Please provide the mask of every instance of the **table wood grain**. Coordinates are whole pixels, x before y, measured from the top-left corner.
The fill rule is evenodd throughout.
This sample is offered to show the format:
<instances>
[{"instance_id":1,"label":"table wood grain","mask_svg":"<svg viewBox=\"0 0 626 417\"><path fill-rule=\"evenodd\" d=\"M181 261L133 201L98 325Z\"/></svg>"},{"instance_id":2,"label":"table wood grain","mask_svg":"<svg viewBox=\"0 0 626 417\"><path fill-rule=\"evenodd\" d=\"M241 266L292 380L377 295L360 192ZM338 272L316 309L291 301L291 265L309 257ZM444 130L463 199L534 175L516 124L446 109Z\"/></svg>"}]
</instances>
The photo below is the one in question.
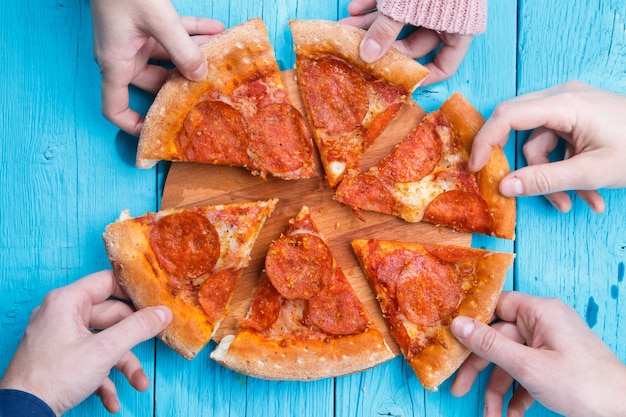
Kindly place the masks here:
<instances>
[{"instance_id":1,"label":"table wood grain","mask_svg":"<svg viewBox=\"0 0 626 417\"><path fill-rule=\"evenodd\" d=\"M4 371L20 339L33 308L40 304L47 291L109 266L100 234L126 207L136 214L158 209L168 164L147 171L134 168L137 139L121 132L101 116L100 72L93 58L90 8L87 0L11 1L0 4L0 133L0 182L3 194L0 203L0 372ZM450 379L435 393L425 392L401 357L368 371L350 376L311 382L270 382L242 376L219 366L202 353L194 362L185 360L154 339L134 348L153 384L147 392L136 393L117 371L111 372L123 405L119 416L482 416L483 394L489 375L482 375L468 395L457 399L449 393ZM535 0L492 0L489 5L487 33L477 36L457 73L447 81L417 90L413 99L427 111L433 111L456 90L465 95L487 118L501 100L575 79L626 94L626 6L622 0L572 0L565 4ZM598 216L574 195L572 212L561 215L541 197L519 198L517 236L514 242L474 235L472 246L517 253L505 288L559 298L571 305L622 360L626 359L624 283L626 253L625 190L602 190L608 211ZM292 40L287 24L290 19L336 19L347 16L347 1L298 0L218 2L174 0L180 14L212 17L231 26L260 15L265 20L281 69L294 68ZM528 132L513 133L505 150L512 166L526 165L520 148ZM92 397L66 415L73 416L109 416L96 397ZM131 105L144 114L154 97L133 88ZM535 403L527 416L553 416L552 412Z\"/></svg>"}]
</instances>

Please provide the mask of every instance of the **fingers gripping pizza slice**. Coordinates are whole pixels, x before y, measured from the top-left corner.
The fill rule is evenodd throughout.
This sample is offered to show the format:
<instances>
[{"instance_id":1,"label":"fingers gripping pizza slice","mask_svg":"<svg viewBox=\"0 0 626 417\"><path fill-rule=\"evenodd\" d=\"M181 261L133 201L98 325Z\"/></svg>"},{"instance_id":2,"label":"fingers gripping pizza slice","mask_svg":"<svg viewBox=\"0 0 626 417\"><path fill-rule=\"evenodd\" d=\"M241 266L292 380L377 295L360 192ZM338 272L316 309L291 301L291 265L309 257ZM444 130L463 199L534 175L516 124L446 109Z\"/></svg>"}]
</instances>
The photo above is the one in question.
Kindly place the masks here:
<instances>
[{"instance_id":1,"label":"fingers gripping pizza slice","mask_svg":"<svg viewBox=\"0 0 626 417\"><path fill-rule=\"evenodd\" d=\"M299 111L290 104L268 36L266 28L261 19L256 18L229 29L211 39L201 47L207 61L208 73L203 81L191 82L175 70L161 88L147 114L138 145L137 167L150 168L159 160L185 161L245 167L264 177L268 174L285 179L309 178L313 171L313 145L306 121Z\"/></svg>"},{"instance_id":2,"label":"fingers gripping pizza slice","mask_svg":"<svg viewBox=\"0 0 626 417\"><path fill-rule=\"evenodd\" d=\"M403 355L414 370L423 386L430 390L434 390L458 369L470 353L451 333L450 324L453 318L460 315L471 317L484 322L490 322L505 281L507 271L515 256L511 254L462 247L373 240L353 240L352 245L364 272L376 294L384 316L389 324L391 333L397 342Z\"/></svg>"},{"instance_id":3,"label":"fingers gripping pizza slice","mask_svg":"<svg viewBox=\"0 0 626 417\"><path fill-rule=\"evenodd\" d=\"M238 372L264 379L309 380L346 375L364 370L389 360L394 356L331 254L326 241L313 222L308 210L305 206L295 218L291 220L287 232L270 245L265 262L265 276L246 317L240 321L236 335L225 336L215 350L211 353L211 357L225 366Z\"/></svg>"},{"instance_id":4,"label":"fingers gripping pizza slice","mask_svg":"<svg viewBox=\"0 0 626 417\"><path fill-rule=\"evenodd\" d=\"M165 305L173 311L173 320L159 336L165 343L185 358L192 359L206 345L228 311L228 306L243 270L248 265L251 251L262 227L276 205L276 199L257 202L166 210L133 218L126 213L117 221L107 226L103 237L109 258L117 278L136 308L140 309L148 306Z\"/></svg>"},{"instance_id":5,"label":"fingers gripping pizza slice","mask_svg":"<svg viewBox=\"0 0 626 417\"><path fill-rule=\"evenodd\" d=\"M335 199L354 208L375 211L395 215L409 222L423 221L465 232L474 232L514 240L516 215L515 199L502 196L497 188L501 179L510 172L509 164L501 148L495 146L488 164L476 174L468 170L469 155L474 137L484 122L483 116L460 94L456 93L445 102L438 111L428 114L409 135L376 165L364 173L357 169L351 170L336 190Z\"/></svg>"},{"instance_id":6,"label":"fingers gripping pizza slice","mask_svg":"<svg viewBox=\"0 0 626 417\"><path fill-rule=\"evenodd\" d=\"M329 184L333 187L340 181L347 169L354 167L367 148L379 137L405 103L413 104L411 94L428 74L428 70L416 61L392 48L383 58L371 64L362 61L359 54L359 46L365 31L335 22L316 20L293 20L290 24L295 46L297 79L304 106Z\"/></svg>"}]
</instances>

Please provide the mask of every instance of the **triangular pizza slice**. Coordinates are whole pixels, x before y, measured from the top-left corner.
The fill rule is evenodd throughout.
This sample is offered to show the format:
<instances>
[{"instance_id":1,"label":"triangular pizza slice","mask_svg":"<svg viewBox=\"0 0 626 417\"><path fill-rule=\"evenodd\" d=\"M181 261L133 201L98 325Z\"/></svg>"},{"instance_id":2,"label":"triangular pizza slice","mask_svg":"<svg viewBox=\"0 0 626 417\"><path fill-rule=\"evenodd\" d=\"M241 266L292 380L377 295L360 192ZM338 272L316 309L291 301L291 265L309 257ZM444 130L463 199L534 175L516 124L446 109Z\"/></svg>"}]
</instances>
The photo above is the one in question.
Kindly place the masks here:
<instances>
[{"instance_id":1,"label":"triangular pizza slice","mask_svg":"<svg viewBox=\"0 0 626 417\"><path fill-rule=\"evenodd\" d=\"M173 320L159 336L169 346L185 358L192 359L208 342L228 311L228 306L244 269L249 263L251 251L264 224L276 205L276 199L256 202L165 210L133 218L125 211L119 220L107 226L103 238L114 273L136 308L140 309L148 306L165 305L173 311Z\"/></svg>"},{"instance_id":2,"label":"triangular pizza slice","mask_svg":"<svg viewBox=\"0 0 626 417\"><path fill-rule=\"evenodd\" d=\"M465 247L373 240L353 240L352 245L364 272L376 294L383 314L389 325L391 333L397 342L403 355L414 370L423 386L430 390L437 390L438 386L456 371L470 353L451 333L450 324L454 317L461 315L485 322L490 322L506 278L507 271L514 258L513 254L503 253Z\"/></svg>"},{"instance_id":3,"label":"triangular pizza slice","mask_svg":"<svg viewBox=\"0 0 626 417\"><path fill-rule=\"evenodd\" d=\"M246 167L254 173L264 177L268 174L285 179L309 178L313 171L313 145L307 123L299 111L290 103L268 35L266 27L261 19L255 18L227 30L213 37L201 47L207 61L208 73L204 80L197 82L189 81L175 70L160 90L147 114L138 145L137 166L150 169L158 160L185 161Z\"/></svg>"},{"instance_id":4,"label":"triangular pizza slice","mask_svg":"<svg viewBox=\"0 0 626 417\"><path fill-rule=\"evenodd\" d=\"M360 29L335 22L320 20L293 20L290 24L295 46L297 79L304 106L329 184L333 187L340 181L346 171L355 166L365 151L382 133L405 103L413 104L411 94L428 74L428 70L416 61L393 48L379 60L371 64L362 61L359 54L359 46L365 32Z\"/></svg>"},{"instance_id":5,"label":"triangular pizza slice","mask_svg":"<svg viewBox=\"0 0 626 417\"><path fill-rule=\"evenodd\" d=\"M474 232L514 240L515 232L516 212L515 199L502 196L498 188L501 179L510 172L509 164L501 148L495 146L487 165L477 173L469 172L468 161L474 137L484 122L482 115L459 93L455 93L438 110L428 114L410 134L377 164L364 173L357 169L351 170L336 190L335 199L354 208L380 212L395 215L409 222L423 221L465 232Z\"/></svg>"},{"instance_id":6,"label":"triangular pizza slice","mask_svg":"<svg viewBox=\"0 0 626 417\"><path fill-rule=\"evenodd\" d=\"M393 358L393 354L330 252L326 241L314 223L307 208L303 207L295 219L290 219L288 231L270 245L265 262L265 276L253 300L247 316L239 322L239 328L235 335L225 336L211 355L212 359L237 372L264 379L297 380L313 380L350 374L367 369Z\"/></svg>"}]
</instances>

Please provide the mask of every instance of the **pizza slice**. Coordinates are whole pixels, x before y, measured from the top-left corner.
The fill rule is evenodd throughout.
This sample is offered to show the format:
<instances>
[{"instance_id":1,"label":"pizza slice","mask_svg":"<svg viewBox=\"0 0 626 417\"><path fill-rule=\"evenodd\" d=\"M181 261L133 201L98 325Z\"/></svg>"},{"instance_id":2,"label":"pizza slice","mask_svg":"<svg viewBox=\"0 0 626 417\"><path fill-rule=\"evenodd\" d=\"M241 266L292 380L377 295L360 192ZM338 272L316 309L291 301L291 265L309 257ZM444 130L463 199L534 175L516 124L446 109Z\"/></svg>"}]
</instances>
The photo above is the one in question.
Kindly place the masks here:
<instances>
[{"instance_id":1,"label":"pizza slice","mask_svg":"<svg viewBox=\"0 0 626 417\"><path fill-rule=\"evenodd\" d=\"M307 207L303 207L295 219L290 219L288 231L270 245L265 262L265 275L246 317L239 322L239 328L235 335L225 336L210 357L226 367L241 373L264 379L299 380L311 380L350 374L370 368L394 357L380 332L376 327L342 271L331 254L326 241L313 222Z\"/></svg>"},{"instance_id":2,"label":"pizza slice","mask_svg":"<svg viewBox=\"0 0 626 417\"><path fill-rule=\"evenodd\" d=\"M148 306L165 305L173 311L173 320L159 336L165 343L185 358L192 359L207 344L227 312L230 300L244 269L248 264L251 251L262 227L276 205L276 199L256 202L165 210L132 218L124 211L119 220L107 226L103 237L110 262L117 278L136 308L140 309Z\"/></svg>"},{"instance_id":3,"label":"pizza slice","mask_svg":"<svg viewBox=\"0 0 626 417\"><path fill-rule=\"evenodd\" d=\"M142 168L151 168L158 160L185 161L245 167L264 178L268 174L285 179L309 178L313 171L313 145L309 128L303 116L289 101L274 53L263 20L256 18L231 28L212 38L201 47L207 61L208 73L203 81L192 83L175 70L158 93L146 116L139 141L136 165Z\"/></svg>"},{"instance_id":4,"label":"pizza slice","mask_svg":"<svg viewBox=\"0 0 626 417\"><path fill-rule=\"evenodd\" d=\"M337 188L334 199L353 207L356 211L360 209L380 212L395 215L409 222L427 222L465 232L474 232L514 240L515 233L516 211L515 199L502 196L498 188L501 179L511 171L501 147L495 147L486 166L477 173L470 172L468 168L469 155L474 137L485 121L482 115L459 93L455 93L438 110L428 114L410 134L377 164L365 172L355 169L351 170Z\"/></svg>"},{"instance_id":5,"label":"pizza slice","mask_svg":"<svg viewBox=\"0 0 626 417\"><path fill-rule=\"evenodd\" d=\"M470 353L451 333L450 324L454 317L461 315L488 323L491 319L504 284L507 271L515 256L511 254L462 247L373 240L353 240L352 245L364 272L376 294L383 314L389 325L391 333L397 342L403 355L414 370L419 380L426 389L437 390L438 386L456 371Z\"/></svg>"},{"instance_id":6,"label":"pizza slice","mask_svg":"<svg viewBox=\"0 0 626 417\"><path fill-rule=\"evenodd\" d=\"M347 169L354 167L367 148L380 136L404 104L415 105L411 99L411 94L428 74L428 70L416 61L392 48L384 57L369 65L360 59L359 46L365 31L335 22L318 20L293 20L290 24L295 46L297 81L309 123L330 186L334 187L340 181Z\"/></svg>"}]
</instances>

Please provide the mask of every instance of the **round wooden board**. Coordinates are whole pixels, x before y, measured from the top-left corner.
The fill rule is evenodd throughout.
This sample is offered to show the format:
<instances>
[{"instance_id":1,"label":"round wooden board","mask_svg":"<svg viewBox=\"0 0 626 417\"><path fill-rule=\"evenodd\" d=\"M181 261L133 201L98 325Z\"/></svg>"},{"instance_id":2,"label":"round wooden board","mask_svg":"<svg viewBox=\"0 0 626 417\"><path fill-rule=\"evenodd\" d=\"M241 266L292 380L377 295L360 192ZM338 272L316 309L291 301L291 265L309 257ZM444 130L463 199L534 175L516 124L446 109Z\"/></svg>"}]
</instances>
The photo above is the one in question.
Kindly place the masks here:
<instances>
[{"instance_id":1,"label":"round wooden board","mask_svg":"<svg viewBox=\"0 0 626 417\"><path fill-rule=\"evenodd\" d=\"M270 243L281 235L288 228L288 220L296 215L302 206L308 206L314 221L329 242L330 250L394 353L399 355L399 349L389 332L388 327L381 314L379 306L351 248L351 241L358 238L365 239L373 238L404 241L470 246L472 234L462 233L424 223L409 223L393 216L372 212L361 212L364 221L358 219L349 207L333 200L334 190L329 187L318 159L315 174L309 179L288 181L270 177L265 180L253 175L245 168L189 163L172 163L167 176L162 197L161 209L178 207L223 204L279 198L279 202L271 217L264 226L254 247L249 265L245 270L231 302L229 315L224 319L213 338L219 342L223 336L236 333L238 320L245 316L259 284L265 256ZM425 112L415 104L406 104L392 123L366 153L360 161L360 168L366 169L377 162L411 131L424 118ZM292 104L304 114L293 69L281 73Z\"/></svg>"}]
</instances>

